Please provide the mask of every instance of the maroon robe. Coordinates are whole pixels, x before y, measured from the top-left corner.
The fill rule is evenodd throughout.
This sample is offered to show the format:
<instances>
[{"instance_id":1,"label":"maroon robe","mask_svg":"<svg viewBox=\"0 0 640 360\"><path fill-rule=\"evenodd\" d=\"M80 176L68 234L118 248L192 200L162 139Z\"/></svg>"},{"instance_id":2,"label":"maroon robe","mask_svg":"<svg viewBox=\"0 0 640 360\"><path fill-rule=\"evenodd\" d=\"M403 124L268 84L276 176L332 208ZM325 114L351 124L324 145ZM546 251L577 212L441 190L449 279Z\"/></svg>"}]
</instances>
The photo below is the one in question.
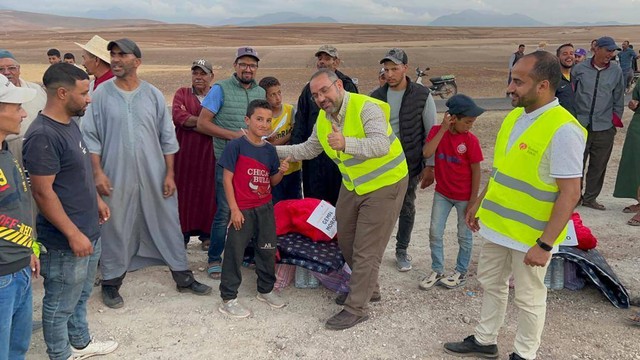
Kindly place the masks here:
<instances>
[{"instance_id":1,"label":"maroon robe","mask_svg":"<svg viewBox=\"0 0 640 360\"><path fill-rule=\"evenodd\" d=\"M198 117L202 108L199 100L195 94L193 88L184 87L177 90L174 96L172 109L173 119L176 129L176 135L181 149L175 154L175 178L178 194L178 202L180 221L183 234L210 236L212 221L216 210L215 191L215 166L216 162L213 150L212 138L195 131L195 127L188 127L184 125L190 116Z\"/></svg>"}]
</instances>

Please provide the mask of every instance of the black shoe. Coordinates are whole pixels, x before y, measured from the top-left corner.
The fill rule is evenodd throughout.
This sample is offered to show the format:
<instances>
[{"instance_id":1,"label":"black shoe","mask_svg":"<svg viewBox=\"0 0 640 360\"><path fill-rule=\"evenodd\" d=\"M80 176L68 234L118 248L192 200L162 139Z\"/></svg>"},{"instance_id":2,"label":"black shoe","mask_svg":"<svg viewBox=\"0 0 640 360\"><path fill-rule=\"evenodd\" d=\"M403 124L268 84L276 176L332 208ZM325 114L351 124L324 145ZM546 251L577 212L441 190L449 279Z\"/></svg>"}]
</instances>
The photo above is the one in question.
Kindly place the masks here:
<instances>
[{"instance_id":1,"label":"black shoe","mask_svg":"<svg viewBox=\"0 0 640 360\"><path fill-rule=\"evenodd\" d=\"M449 354L461 357L477 357L493 359L499 356L497 345L481 345L476 342L474 334L466 338L461 342L452 342L444 344L444 351Z\"/></svg>"},{"instance_id":2,"label":"black shoe","mask_svg":"<svg viewBox=\"0 0 640 360\"><path fill-rule=\"evenodd\" d=\"M515 353L511 353L509 357L509 360L527 360Z\"/></svg>"},{"instance_id":3,"label":"black shoe","mask_svg":"<svg viewBox=\"0 0 640 360\"><path fill-rule=\"evenodd\" d=\"M335 302L336 304L340 305L344 305L345 302L348 295L348 293L342 293L336 297ZM375 294L371 296L370 302L377 302L381 301L381 295L379 294Z\"/></svg>"},{"instance_id":4,"label":"black shoe","mask_svg":"<svg viewBox=\"0 0 640 360\"><path fill-rule=\"evenodd\" d=\"M351 313L346 310L342 310L341 312L328 319L325 325L326 329L337 330L341 330L350 328L364 321L368 320L369 316L368 315L360 316L355 315Z\"/></svg>"},{"instance_id":5,"label":"black shoe","mask_svg":"<svg viewBox=\"0 0 640 360\"><path fill-rule=\"evenodd\" d=\"M102 286L102 298L103 302L107 307L115 309L123 307L124 303L123 299L119 293L118 288L114 286Z\"/></svg>"},{"instance_id":6,"label":"black shoe","mask_svg":"<svg viewBox=\"0 0 640 360\"><path fill-rule=\"evenodd\" d=\"M181 287L183 286L176 286L178 292L190 292L197 295L207 295L211 293L212 289L210 286L198 282L198 281L194 280L189 286Z\"/></svg>"}]
</instances>

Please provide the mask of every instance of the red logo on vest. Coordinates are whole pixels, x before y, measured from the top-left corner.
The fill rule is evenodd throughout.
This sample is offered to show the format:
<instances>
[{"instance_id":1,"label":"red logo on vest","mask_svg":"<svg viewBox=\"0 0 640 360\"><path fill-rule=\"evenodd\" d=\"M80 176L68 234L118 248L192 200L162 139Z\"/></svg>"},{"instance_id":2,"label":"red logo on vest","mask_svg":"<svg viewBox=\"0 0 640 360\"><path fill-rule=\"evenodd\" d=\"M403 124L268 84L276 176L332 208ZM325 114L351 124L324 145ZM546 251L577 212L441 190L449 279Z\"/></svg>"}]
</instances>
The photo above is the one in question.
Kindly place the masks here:
<instances>
[{"instance_id":1,"label":"red logo on vest","mask_svg":"<svg viewBox=\"0 0 640 360\"><path fill-rule=\"evenodd\" d=\"M527 145L527 144L523 142L519 144L519 149L522 150L526 150L528 146Z\"/></svg>"}]
</instances>

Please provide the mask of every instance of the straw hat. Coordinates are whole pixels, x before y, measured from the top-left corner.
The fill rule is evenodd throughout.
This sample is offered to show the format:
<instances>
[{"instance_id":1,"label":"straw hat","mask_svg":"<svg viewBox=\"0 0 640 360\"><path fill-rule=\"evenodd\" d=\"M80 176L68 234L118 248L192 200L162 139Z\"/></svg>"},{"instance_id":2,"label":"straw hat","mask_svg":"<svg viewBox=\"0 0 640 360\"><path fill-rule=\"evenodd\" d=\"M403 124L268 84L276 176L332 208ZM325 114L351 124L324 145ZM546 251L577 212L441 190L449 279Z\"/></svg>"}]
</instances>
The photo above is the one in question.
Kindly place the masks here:
<instances>
[{"instance_id":1,"label":"straw hat","mask_svg":"<svg viewBox=\"0 0 640 360\"><path fill-rule=\"evenodd\" d=\"M79 43L74 43L88 52L97 57L101 59L107 63L110 63L111 58L110 57L110 53L107 48L109 42L97 35L96 35L84 45Z\"/></svg>"}]
</instances>

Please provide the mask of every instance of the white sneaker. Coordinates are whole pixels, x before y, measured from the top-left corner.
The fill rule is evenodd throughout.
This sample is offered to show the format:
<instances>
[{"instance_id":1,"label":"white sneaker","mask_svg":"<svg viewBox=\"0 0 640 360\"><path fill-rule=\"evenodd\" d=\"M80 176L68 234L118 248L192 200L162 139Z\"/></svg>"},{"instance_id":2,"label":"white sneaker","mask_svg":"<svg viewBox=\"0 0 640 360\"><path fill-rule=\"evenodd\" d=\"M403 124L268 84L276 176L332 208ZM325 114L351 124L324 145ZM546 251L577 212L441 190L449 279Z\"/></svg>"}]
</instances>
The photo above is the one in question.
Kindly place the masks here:
<instances>
[{"instance_id":1,"label":"white sneaker","mask_svg":"<svg viewBox=\"0 0 640 360\"><path fill-rule=\"evenodd\" d=\"M460 287L466 284L466 274L462 274L458 272L454 272L454 273L441 280L441 285L449 289L452 289Z\"/></svg>"},{"instance_id":2,"label":"white sneaker","mask_svg":"<svg viewBox=\"0 0 640 360\"><path fill-rule=\"evenodd\" d=\"M235 318L245 318L251 316L251 311L240 303L238 302L237 298L226 302L222 301L218 308L221 313L228 315Z\"/></svg>"},{"instance_id":3,"label":"white sneaker","mask_svg":"<svg viewBox=\"0 0 640 360\"><path fill-rule=\"evenodd\" d=\"M75 360L86 359L93 356L104 355L108 354L116 350L119 344L115 341L97 341L92 337L89 343L85 348L81 349L77 349L71 346L72 352L72 356L71 358Z\"/></svg>"},{"instance_id":4,"label":"white sneaker","mask_svg":"<svg viewBox=\"0 0 640 360\"><path fill-rule=\"evenodd\" d=\"M435 286L437 284L444 278L444 274L440 274L434 271L432 271L430 275L426 277L420 282L419 287L422 290L429 290Z\"/></svg>"},{"instance_id":5,"label":"white sneaker","mask_svg":"<svg viewBox=\"0 0 640 360\"><path fill-rule=\"evenodd\" d=\"M273 308L280 309L278 308L283 308L286 304L277 294L272 291L271 292L263 294L262 293L258 293L256 297L259 300L266 303Z\"/></svg>"}]
</instances>

